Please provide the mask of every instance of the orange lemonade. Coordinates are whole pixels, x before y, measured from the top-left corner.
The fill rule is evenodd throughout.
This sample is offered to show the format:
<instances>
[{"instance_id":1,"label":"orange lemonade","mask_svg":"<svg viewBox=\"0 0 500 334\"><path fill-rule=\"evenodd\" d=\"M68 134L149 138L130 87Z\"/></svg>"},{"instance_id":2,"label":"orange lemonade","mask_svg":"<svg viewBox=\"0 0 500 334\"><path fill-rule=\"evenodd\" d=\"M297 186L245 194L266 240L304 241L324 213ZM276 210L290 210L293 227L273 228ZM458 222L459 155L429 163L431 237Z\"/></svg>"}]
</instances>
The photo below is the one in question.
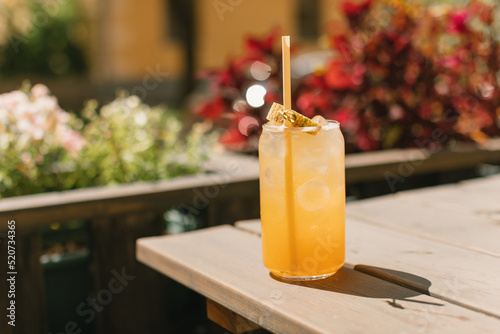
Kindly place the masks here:
<instances>
[{"instance_id":1,"label":"orange lemonade","mask_svg":"<svg viewBox=\"0 0 500 334\"><path fill-rule=\"evenodd\" d=\"M345 255L345 182L344 141L337 121L323 121L319 127L288 127L271 122L264 125L259 144L260 184L263 257L264 264L274 275L289 279L320 279L330 276L343 266Z\"/></svg>"}]
</instances>

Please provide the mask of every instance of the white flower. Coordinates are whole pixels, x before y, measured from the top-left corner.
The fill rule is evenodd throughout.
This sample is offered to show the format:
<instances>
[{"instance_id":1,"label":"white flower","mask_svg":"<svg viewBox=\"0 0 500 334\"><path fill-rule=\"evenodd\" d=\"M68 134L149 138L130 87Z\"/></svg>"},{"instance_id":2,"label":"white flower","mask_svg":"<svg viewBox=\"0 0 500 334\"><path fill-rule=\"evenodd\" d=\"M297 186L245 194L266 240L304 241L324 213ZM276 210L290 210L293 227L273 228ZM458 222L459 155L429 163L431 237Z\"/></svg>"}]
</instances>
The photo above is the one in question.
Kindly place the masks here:
<instances>
[{"instance_id":1,"label":"white flower","mask_svg":"<svg viewBox=\"0 0 500 334\"><path fill-rule=\"evenodd\" d=\"M46 86L42 84L37 84L31 88L31 94L33 98L38 99L43 97L47 97L50 95L50 91L47 86Z\"/></svg>"},{"instance_id":2,"label":"white flower","mask_svg":"<svg viewBox=\"0 0 500 334\"><path fill-rule=\"evenodd\" d=\"M81 151L85 145L84 138L77 132L66 126L58 126L57 131L57 135L59 139L63 146L69 151L73 153L77 153Z\"/></svg>"},{"instance_id":3,"label":"white flower","mask_svg":"<svg viewBox=\"0 0 500 334\"><path fill-rule=\"evenodd\" d=\"M8 124L9 122L9 117L7 109L4 108L0 106L0 124Z\"/></svg>"},{"instance_id":4,"label":"white flower","mask_svg":"<svg viewBox=\"0 0 500 334\"><path fill-rule=\"evenodd\" d=\"M8 149L10 140L9 139L10 136L8 134L4 133L0 133L0 149L1 151L5 151Z\"/></svg>"},{"instance_id":5,"label":"white flower","mask_svg":"<svg viewBox=\"0 0 500 334\"><path fill-rule=\"evenodd\" d=\"M20 104L29 103L29 99L27 95L20 91L12 91L14 92L7 93L0 95L0 107L4 108L8 110L13 110L16 106Z\"/></svg>"},{"instance_id":6,"label":"white flower","mask_svg":"<svg viewBox=\"0 0 500 334\"><path fill-rule=\"evenodd\" d=\"M17 122L16 127L17 132L22 133L24 132L27 133L31 130L32 124L29 119L25 118L21 119Z\"/></svg>"},{"instance_id":7,"label":"white flower","mask_svg":"<svg viewBox=\"0 0 500 334\"><path fill-rule=\"evenodd\" d=\"M0 125L8 125L4 128L9 136L9 142L5 143L7 137L3 135L1 145L3 147L8 147L12 144L21 155L26 150L35 149L42 153L52 149L63 148L73 154L78 152L84 147L84 141L79 133L70 128L69 123L71 119L70 115L59 107L56 97L49 96L50 92L46 86L39 84L31 88L31 96L19 91L15 91L0 95Z\"/></svg>"},{"instance_id":8,"label":"white flower","mask_svg":"<svg viewBox=\"0 0 500 334\"><path fill-rule=\"evenodd\" d=\"M147 114L143 112L139 112L134 116L134 120L137 125L142 126L143 126L147 123L148 119Z\"/></svg>"}]
</instances>

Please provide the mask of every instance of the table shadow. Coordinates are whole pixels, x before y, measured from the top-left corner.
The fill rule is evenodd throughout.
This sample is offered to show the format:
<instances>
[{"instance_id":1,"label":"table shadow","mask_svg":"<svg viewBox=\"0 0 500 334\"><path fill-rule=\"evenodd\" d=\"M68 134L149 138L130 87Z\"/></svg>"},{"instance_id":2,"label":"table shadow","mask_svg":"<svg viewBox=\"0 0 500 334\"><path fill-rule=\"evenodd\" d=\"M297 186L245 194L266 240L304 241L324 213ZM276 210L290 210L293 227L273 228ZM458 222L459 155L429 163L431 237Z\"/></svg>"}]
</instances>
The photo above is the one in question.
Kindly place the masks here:
<instances>
[{"instance_id":1,"label":"table shadow","mask_svg":"<svg viewBox=\"0 0 500 334\"><path fill-rule=\"evenodd\" d=\"M387 303L392 306L398 308L405 308L396 302L397 300L434 305L437 306L444 306L444 304L418 300L414 299L406 299L424 294L429 295L429 288L432 283L428 280L422 277L405 272L383 268L364 265L358 265L351 269L343 267L337 273L332 276L322 280L308 281L297 281L287 280L271 274L269 275L276 280L288 284L338 293L346 294L368 298L391 299Z\"/></svg>"}]
</instances>

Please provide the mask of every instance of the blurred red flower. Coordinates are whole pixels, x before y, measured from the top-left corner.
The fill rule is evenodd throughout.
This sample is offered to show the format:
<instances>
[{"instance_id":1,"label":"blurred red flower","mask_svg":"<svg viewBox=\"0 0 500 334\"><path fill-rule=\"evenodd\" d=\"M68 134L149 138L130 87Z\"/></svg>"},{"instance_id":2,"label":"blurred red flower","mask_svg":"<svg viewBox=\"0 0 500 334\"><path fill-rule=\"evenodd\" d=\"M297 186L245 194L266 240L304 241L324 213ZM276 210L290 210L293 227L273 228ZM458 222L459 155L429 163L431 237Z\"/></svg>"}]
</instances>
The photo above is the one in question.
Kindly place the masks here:
<instances>
[{"instance_id":1,"label":"blurred red flower","mask_svg":"<svg viewBox=\"0 0 500 334\"><path fill-rule=\"evenodd\" d=\"M449 17L449 21L448 25L446 29L449 33L463 33L467 31L466 21L468 18L468 11L464 9L457 9L452 12Z\"/></svg>"},{"instance_id":2,"label":"blurred red flower","mask_svg":"<svg viewBox=\"0 0 500 334\"><path fill-rule=\"evenodd\" d=\"M360 3L354 3L350 1L346 1L342 3L342 8L344 13L349 17L355 17L360 15L367 11L370 7L372 2L371 0L367 0L367 1Z\"/></svg>"},{"instance_id":3,"label":"blurred red flower","mask_svg":"<svg viewBox=\"0 0 500 334\"><path fill-rule=\"evenodd\" d=\"M335 90L339 90L354 89L358 87L362 84L363 80L363 76L365 72L365 66L361 64L350 65L340 61L331 61L326 71L325 76L325 82L328 87Z\"/></svg>"},{"instance_id":4,"label":"blurred red flower","mask_svg":"<svg viewBox=\"0 0 500 334\"><path fill-rule=\"evenodd\" d=\"M225 110L225 105L224 100L222 97L218 97L213 100L214 101L209 101L204 103L200 105L199 115L205 118L213 120L221 117Z\"/></svg>"},{"instance_id":5,"label":"blurred red flower","mask_svg":"<svg viewBox=\"0 0 500 334\"><path fill-rule=\"evenodd\" d=\"M238 129L239 128L229 128L228 130L223 133L219 139L220 143L233 150L244 150L246 146L246 144L248 137L242 134Z\"/></svg>"},{"instance_id":6,"label":"blurred red flower","mask_svg":"<svg viewBox=\"0 0 500 334\"><path fill-rule=\"evenodd\" d=\"M423 142L433 151L446 146L446 141L483 141L490 136L500 136L500 45L491 32L497 24L492 6L477 0L473 0L462 6L447 7L431 8L407 4L403 1L394 1L395 5L387 5L388 1L377 2L369 0L360 3L348 1L341 5L348 24L346 31L327 37L335 55L313 72L298 79L294 85L292 107L310 117L319 114L328 119L338 119L344 134L347 152L403 147L421 147ZM281 53L275 44L280 33L276 29L262 39L253 38L247 39L245 55L229 63L227 67L209 77L210 98L198 108L199 115L213 120L228 129L220 140L230 147L247 150L255 147L259 133L257 123L262 124L272 102L281 102ZM265 87L264 105L254 108L247 103L245 93L254 83ZM269 77L264 80L253 78L251 69L256 60L269 67ZM443 136L434 136L436 128ZM243 118L248 126L241 125Z\"/></svg>"}]
</instances>

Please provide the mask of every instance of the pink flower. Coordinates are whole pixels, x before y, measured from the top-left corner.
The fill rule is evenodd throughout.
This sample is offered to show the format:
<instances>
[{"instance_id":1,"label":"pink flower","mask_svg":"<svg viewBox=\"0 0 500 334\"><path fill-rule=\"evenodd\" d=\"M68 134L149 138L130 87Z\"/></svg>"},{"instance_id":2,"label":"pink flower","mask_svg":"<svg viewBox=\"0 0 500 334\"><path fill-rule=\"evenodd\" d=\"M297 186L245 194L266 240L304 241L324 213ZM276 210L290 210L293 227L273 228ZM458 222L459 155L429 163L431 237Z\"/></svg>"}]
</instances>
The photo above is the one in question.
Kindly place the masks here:
<instances>
[{"instance_id":1,"label":"pink flower","mask_svg":"<svg viewBox=\"0 0 500 334\"><path fill-rule=\"evenodd\" d=\"M389 110L389 118L394 121L397 120L403 119L404 115L405 117L405 112L403 108L400 105L396 104L394 105L392 105Z\"/></svg>"},{"instance_id":2,"label":"pink flower","mask_svg":"<svg viewBox=\"0 0 500 334\"><path fill-rule=\"evenodd\" d=\"M460 61L458 57L459 56L453 55L455 56L448 56L443 58L442 61L443 66L450 69L455 70L456 70L459 65L460 65Z\"/></svg>"},{"instance_id":3,"label":"pink flower","mask_svg":"<svg viewBox=\"0 0 500 334\"><path fill-rule=\"evenodd\" d=\"M60 141L63 147L72 153L78 153L84 148L85 144L84 138L77 132L68 127L64 126L62 127L58 127L57 133Z\"/></svg>"},{"instance_id":4,"label":"pink flower","mask_svg":"<svg viewBox=\"0 0 500 334\"><path fill-rule=\"evenodd\" d=\"M467 31L466 22L466 21L468 17L468 13L466 10L462 9L460 10L456 10L451 13L449 17L449 21L450 21L446 29L449 33L463 33Z\"/></svg>"},{"instance_id":5,"label":"pink flower","mask_svg":"<svg viewBox=\"0 0 500 334\"><path fill-rule=\"evenodd\" d=\"M32 97L36 99L43 97L46 97L50 95L50 90L45 85L41 84L36 84L36 85L32 87L31 92Z\"/></svg>"},{"instance_id":6,"label":"pink flower","mask_svg":"<svg viewBox=\"0 0 500 334\"><path fill-rule=\"evenodd\" d=\"M20 91L13 91L8 93L2 94L0 96L0 107L2 107L8 110L12 110L17 106L21 104L25 104L30 102L26 94Z\"/></svg>"}]
</instances>

